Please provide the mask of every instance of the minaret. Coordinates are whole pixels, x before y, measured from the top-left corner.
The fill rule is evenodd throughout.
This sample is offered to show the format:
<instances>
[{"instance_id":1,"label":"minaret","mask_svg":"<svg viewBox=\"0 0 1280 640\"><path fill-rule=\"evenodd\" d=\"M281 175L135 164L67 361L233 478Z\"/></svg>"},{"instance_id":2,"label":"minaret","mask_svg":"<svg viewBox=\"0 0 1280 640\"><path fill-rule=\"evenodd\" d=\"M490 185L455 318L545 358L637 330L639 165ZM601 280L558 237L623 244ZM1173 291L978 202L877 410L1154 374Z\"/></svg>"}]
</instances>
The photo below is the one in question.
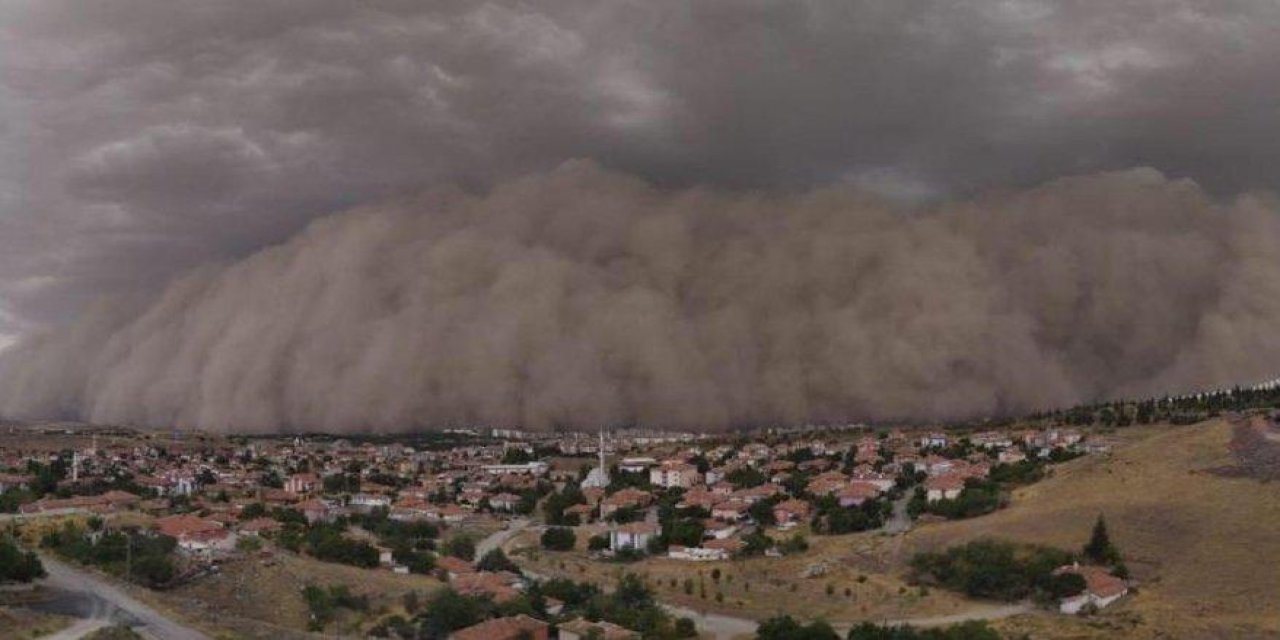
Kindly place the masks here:
<instances>
[{"instance_id":1,"label":"minaret","mask_svg":"<svg viewBox=\"0 0 1280 640\"><path fill-rule=\"evenodd\" d=\"M599 434L599 466L602 475L607 474L605 448L604 431L602 427Z\"/></svg>"},{"instance_id":2,"label":"minaret","mask_svg":"<svg viewBox=\"0 0 1280 640\"><path fill-rule=\"evenodd\" d=\"M73 450L72 471L72 482L74 483L78 482L79 458L79 452Z\"/></svg>"}]
</instances>

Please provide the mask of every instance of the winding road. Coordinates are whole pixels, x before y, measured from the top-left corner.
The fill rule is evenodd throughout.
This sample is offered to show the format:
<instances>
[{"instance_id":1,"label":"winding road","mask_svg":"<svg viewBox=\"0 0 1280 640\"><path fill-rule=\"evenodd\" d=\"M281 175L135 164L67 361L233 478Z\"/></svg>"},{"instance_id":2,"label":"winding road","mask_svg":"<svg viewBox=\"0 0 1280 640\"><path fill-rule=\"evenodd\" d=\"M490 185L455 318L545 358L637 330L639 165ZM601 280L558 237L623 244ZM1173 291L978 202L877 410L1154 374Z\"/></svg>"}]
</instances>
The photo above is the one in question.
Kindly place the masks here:
<instances>
[{"instance_id":1,"label":"winding road","mask_svg":"<svg viewBox=\"0 0 1280 640\"><path fill-rule=\"evenodd\" d=\"M93 614L52 637L61 640L69 640L80 637L111 622L118 614L127 619L135 632L150 640L211 640L205 634L168 618L97 575L74 567L46 554L41 554L41 560L48 574L43 584L50 588L91 598Z\"/></svg>"},{"instance_id":2,"label":"winding road","mask_svg":"<svg viewBox=\"0 0 1280 640\"><path fill-rule=\"evenodd\" d=\"M526 518L510 520L506 528L498 531L481 540L476 544L475 557L477 562L489 552L498 548L502 548L508 541L533 524L533 520Z\"/></svg>"}]
</instances>

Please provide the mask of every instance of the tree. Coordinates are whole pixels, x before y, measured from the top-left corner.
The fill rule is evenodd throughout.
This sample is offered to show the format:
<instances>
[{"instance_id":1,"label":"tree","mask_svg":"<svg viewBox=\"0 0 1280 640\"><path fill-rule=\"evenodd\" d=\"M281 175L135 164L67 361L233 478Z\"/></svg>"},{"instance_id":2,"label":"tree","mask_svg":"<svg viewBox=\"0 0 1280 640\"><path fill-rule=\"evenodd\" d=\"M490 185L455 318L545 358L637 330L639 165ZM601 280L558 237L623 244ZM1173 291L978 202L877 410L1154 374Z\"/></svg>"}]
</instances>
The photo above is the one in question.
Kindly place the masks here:
<instances>
[{"instance_id":1,"label":"tree","mask_svg":"<svg viewBox=\"0 0 1280 640\"><path fill-rule=\"evenodd\" d=\"M1103 515L1099 515L1094 526L1090 540L1082 549L1085 557L1099 564L1110 564L1119 561L1119 553L1110 540Z\"/></svg>"},{"instance_id":2,"label":"tree","mask_svg":"<svg viewBox=\"0 0 1280 640\"><path fill-rule=\"evenodd\" d=\"M1030 545L1018 545L997 540L981 539L963 545L952 547L941 553L928 552L917 554L911 561L914 577L920 583L933 584L964 593L973 597L1013 601L1032 596L1043 596L1063 586L1054 581L1053 570L1074 561L1072 554L1055 548Z\"/></svg>"},{"instance_id":3,"label":"tree","mask_svg":"<svg viewBox=\"0 0 1280 640\"><path fill-rule=\"evenodd\" d=\"M505 555L501 548L495 548L486 553L477 564L477 568L482 571L487 571L494 572L505 571L519 574L521 572L518 566Z\"/></svg>"},{"instance_id":4,"label":"tree","mask_svg":"<svg viewBox=\"0 0 1280 640\"><path fill-rule=\"evenodd\" d=\"M27 583L46 575L43 565L34 553L21 551L11 540L0 540L0 582L16 582Z\"/></svg>"},{"instance_id":5,"label":"tree","mask_svg":"<svg viewBox=\"0 0 1280 640\"><path fill-rule=\"evenodd\" d=\"M570 551L576 546L576 536L572 529L563 527L550 527L541 535L541 543L544 549L559 551Z\"/></svg>"},{"instance_id":6,"label":"tree","mask_svg":"<svg viewBox=\"0 0 1280 640\"><path fill-rule=\"evenodd\" d=\"M455 630L474 625L484 620L489 614L490 604L484 600L464 596L450 589L444 589L431 598L420 616L421 622L421 636L430 640L444 640Z\"/></svg>"},{"instance_id":7,"label":"tree","mask_svg":"<svg viewBox=\"0 0 1280 640\"><path fill-rule=\"evenodd\" d=\"M761 500L754 503L748 508L748 513L754 522L761 526L772 526L776 524L776 519L774 511L774 507L777 502L776 498L767 500Z\"/></svg>"},{"instance_id":8,"label":"tree","mask_svg":"<svg viewBox=\"0 0 1280 640\"><path fill-rule=\"evenodd\" d=\"M456 535L446 540L443 546L443 552L447 555L453 556L464 560L471 561L475 559L476 548L474 540L470 536L464 535Z\"/></svg>"},{"instance_id":9,"label":"tree","mask_svg":"<svg viewBox=\"0 0 1280 640\"><path fill-rule=\"evenodd\" d=\"M1078 573L1072 572L1063 572L1052 577L1048 584L1047 593L1048 597L1054 600L1059 600L1080 594L1086 589L1087 585L1083 576Z\"/></svg>"},{"instance_id":10,"label":"tree","mask_svg":"<svg viewBox=\"0 0 1280 640\"><path fill-rule=\"evenodd\" d=\"M1001 636L984 621L969 621L960 624L942 628L935 628L918 630L909 626L883 626L868 622L864 622L850 629L846 640L1000 640Z\"/></svg>"},{"instance_id":11,"label":"tree","mask_svg":"<svg viewBox=\"0 0 1280 640\"><path fill-rule=\"evenodd\" d=\"M574 525L579 524L577 514L566 516L564 511L571 506L587 503L585 497L576 485L568 485L561 492L550 494L543 504L544 514L548 523L552 525Z\"/></svg>"},{"instance_id":12,"label":"tree","mask_svg":"<svg viewBox=\"0 0 1280 640\"><path fill-rule=\"evenodd\" d=\"M255 502L249 504L244 507L239 517L243 521L253 520L254 519L264 517L267 513L265 505L259 502Z\"/></svg>"},{"instance_id":13,"label":"tree","mask_svg":"<svg viewBox=\"0 0 1280 640\"><path fill-rule=\"evenodd\" d=\"M621 579L614 594L614 598L625 607L632 608L641 608L653 604L653 594L638 575L631 573L627 573Z\"/></svg>"},{"instance_id":14,"label":"tree","mask_svg":"<svg viewBox=\"0 0 1280 640\"><path fill-rule=\"evenodd\" d=\"M695 622L692 618L685 617L677 619L675 626L675 632L678 638L693 638L698 636Z\"/></svg>"},{"instance_id":15,"label":"tree","mask_svg":"<svg viewBox=\"0 0 1280 640\"><path fill-rule=\"evenodd\" d=\"M789 616L784 615L768 619L759 625L756 636L757 640L839 640L839 637L828 623L821 621L816 621L807 625L802 625Z\"/></svg>"}]
</instances>

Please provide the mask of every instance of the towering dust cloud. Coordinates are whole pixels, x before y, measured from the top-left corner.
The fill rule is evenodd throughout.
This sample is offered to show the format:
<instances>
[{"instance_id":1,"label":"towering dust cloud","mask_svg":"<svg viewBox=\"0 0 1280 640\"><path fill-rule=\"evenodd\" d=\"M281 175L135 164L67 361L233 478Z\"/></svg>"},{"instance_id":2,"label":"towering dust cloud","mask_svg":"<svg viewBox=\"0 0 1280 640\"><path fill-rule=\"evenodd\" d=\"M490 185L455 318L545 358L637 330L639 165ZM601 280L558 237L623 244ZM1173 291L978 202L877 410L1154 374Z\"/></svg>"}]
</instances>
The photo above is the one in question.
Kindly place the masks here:
<instances>
[{"instance_id":1,"label":"towering dust cloud","mask_svg":"<svg viewBox=\"0 0 1280 640\"><path fill-rule=\"evenodd\" d=\"M694 428L811 420L945 418L1009 413L1109 396L1158 393L1271 376L1280 362L1280 204L1265 194L1217 203L1193 184L1144 169L1056 180L1036 188L908 211L842 187L789 196L742 195L701 189L670 191L580 161L548 173L508 183L480 196L451 191L347 212L314 222L299 236L234 264L190 272L138 309L103 304L56 333L32 337L6 354L0 364L0 413L21 417L76 416L87 420L239 430L398 430L462 424L520 425L533 428L621 423Z\"/></svg>"}]
</instances>

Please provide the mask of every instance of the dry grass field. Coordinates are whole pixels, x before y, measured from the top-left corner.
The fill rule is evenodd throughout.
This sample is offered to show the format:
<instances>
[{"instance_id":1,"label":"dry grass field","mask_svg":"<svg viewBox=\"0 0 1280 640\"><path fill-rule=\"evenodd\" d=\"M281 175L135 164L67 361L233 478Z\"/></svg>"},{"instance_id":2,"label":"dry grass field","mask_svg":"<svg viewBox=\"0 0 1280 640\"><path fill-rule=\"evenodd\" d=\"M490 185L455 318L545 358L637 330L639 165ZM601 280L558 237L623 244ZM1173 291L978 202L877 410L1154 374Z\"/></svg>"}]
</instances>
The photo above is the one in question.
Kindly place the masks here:
<instances>
[{"instance_id":1,"label":"dry grass field","mask_svg":"<svg viewBox=\"0 0 1280 640\"><path fill-rule=\"evenodd\" d=\"M1053 616L1016 619L1000 623L1005 629L1026 631L1034 638L1130 637L1135 638L1247 638L1280 637L1280 486L1245 478L1227 478L1209 470L1230 465L1231 425L1221 419L1197 425L1134 428L1117 432L1120 443L1112 454L1081 459L1059 467L1050 478L1015 492L1011 507L983 518L925 526L905 536L905 551L936 548L986 536L1078 549L1087 538L1095 517L1104 514L1114 542L1119 546L1139 584L1138 593L1089 622Z\"/></svg>"},{"instance_id":2,"label":"dry grass field","mask_svg":"<svg viewBox=\"0 0 1280 640\"><path fill-rule=\"evenodd\" d=\"M626 564L590 560L585 552L588 536L606 529L601 524L577 527L578 549L573 552L550 552L537 550L537 536L527 532L507 546L516 558L538 574L562 576L600 584L613 584L624 571L640 574L655 589L660 600L699 611L708 611L761 620L782 613L837 622L868 619L895 620L948 615L991 606L938 590L924 590L908 585L887 563L900 539L871 533L831 538L808 536L811 546L808 552L782 558L755 557L727 562L694 563L657 558ZM807 569L818 564L826 568L822 574L804 578ZM793 534L772 532L780 539Z\"/></svg>"},{"instance_id":3,"label":"dry grass field","mask_svg":"<svg viewBox=\"0 0 1280 640\"><path fill-rule=\"evenodd\" d=\"M44 637L70 626L72 620L62 616L40 613L21 607L0 606L0 637L10 640L26 640Z\"/></svg>"},{"instance_id":4,"label":"dry grass field","mask_svg":"<svg viewBox=\"0 0 1280 640\"><path fill-rule=\"evenodd\" d=\"M308 610L300 592L307 585L328 586L347 585L355 595L369 596L370 608L367 614L344 614L326 630L330 634L361 636L360 630L370 622L395 613L403 613L403 596L412 590L425 597L442 587L442 583L428 576L399 575L379 570L366 570L283 553L277 555L269 565L257 560L242 560L226 564L220 573L167 592L154 593L153 598L170 610L180 611L185 618L227 637L277 640L307 637Z\"/></svg>"}]
</instances>

